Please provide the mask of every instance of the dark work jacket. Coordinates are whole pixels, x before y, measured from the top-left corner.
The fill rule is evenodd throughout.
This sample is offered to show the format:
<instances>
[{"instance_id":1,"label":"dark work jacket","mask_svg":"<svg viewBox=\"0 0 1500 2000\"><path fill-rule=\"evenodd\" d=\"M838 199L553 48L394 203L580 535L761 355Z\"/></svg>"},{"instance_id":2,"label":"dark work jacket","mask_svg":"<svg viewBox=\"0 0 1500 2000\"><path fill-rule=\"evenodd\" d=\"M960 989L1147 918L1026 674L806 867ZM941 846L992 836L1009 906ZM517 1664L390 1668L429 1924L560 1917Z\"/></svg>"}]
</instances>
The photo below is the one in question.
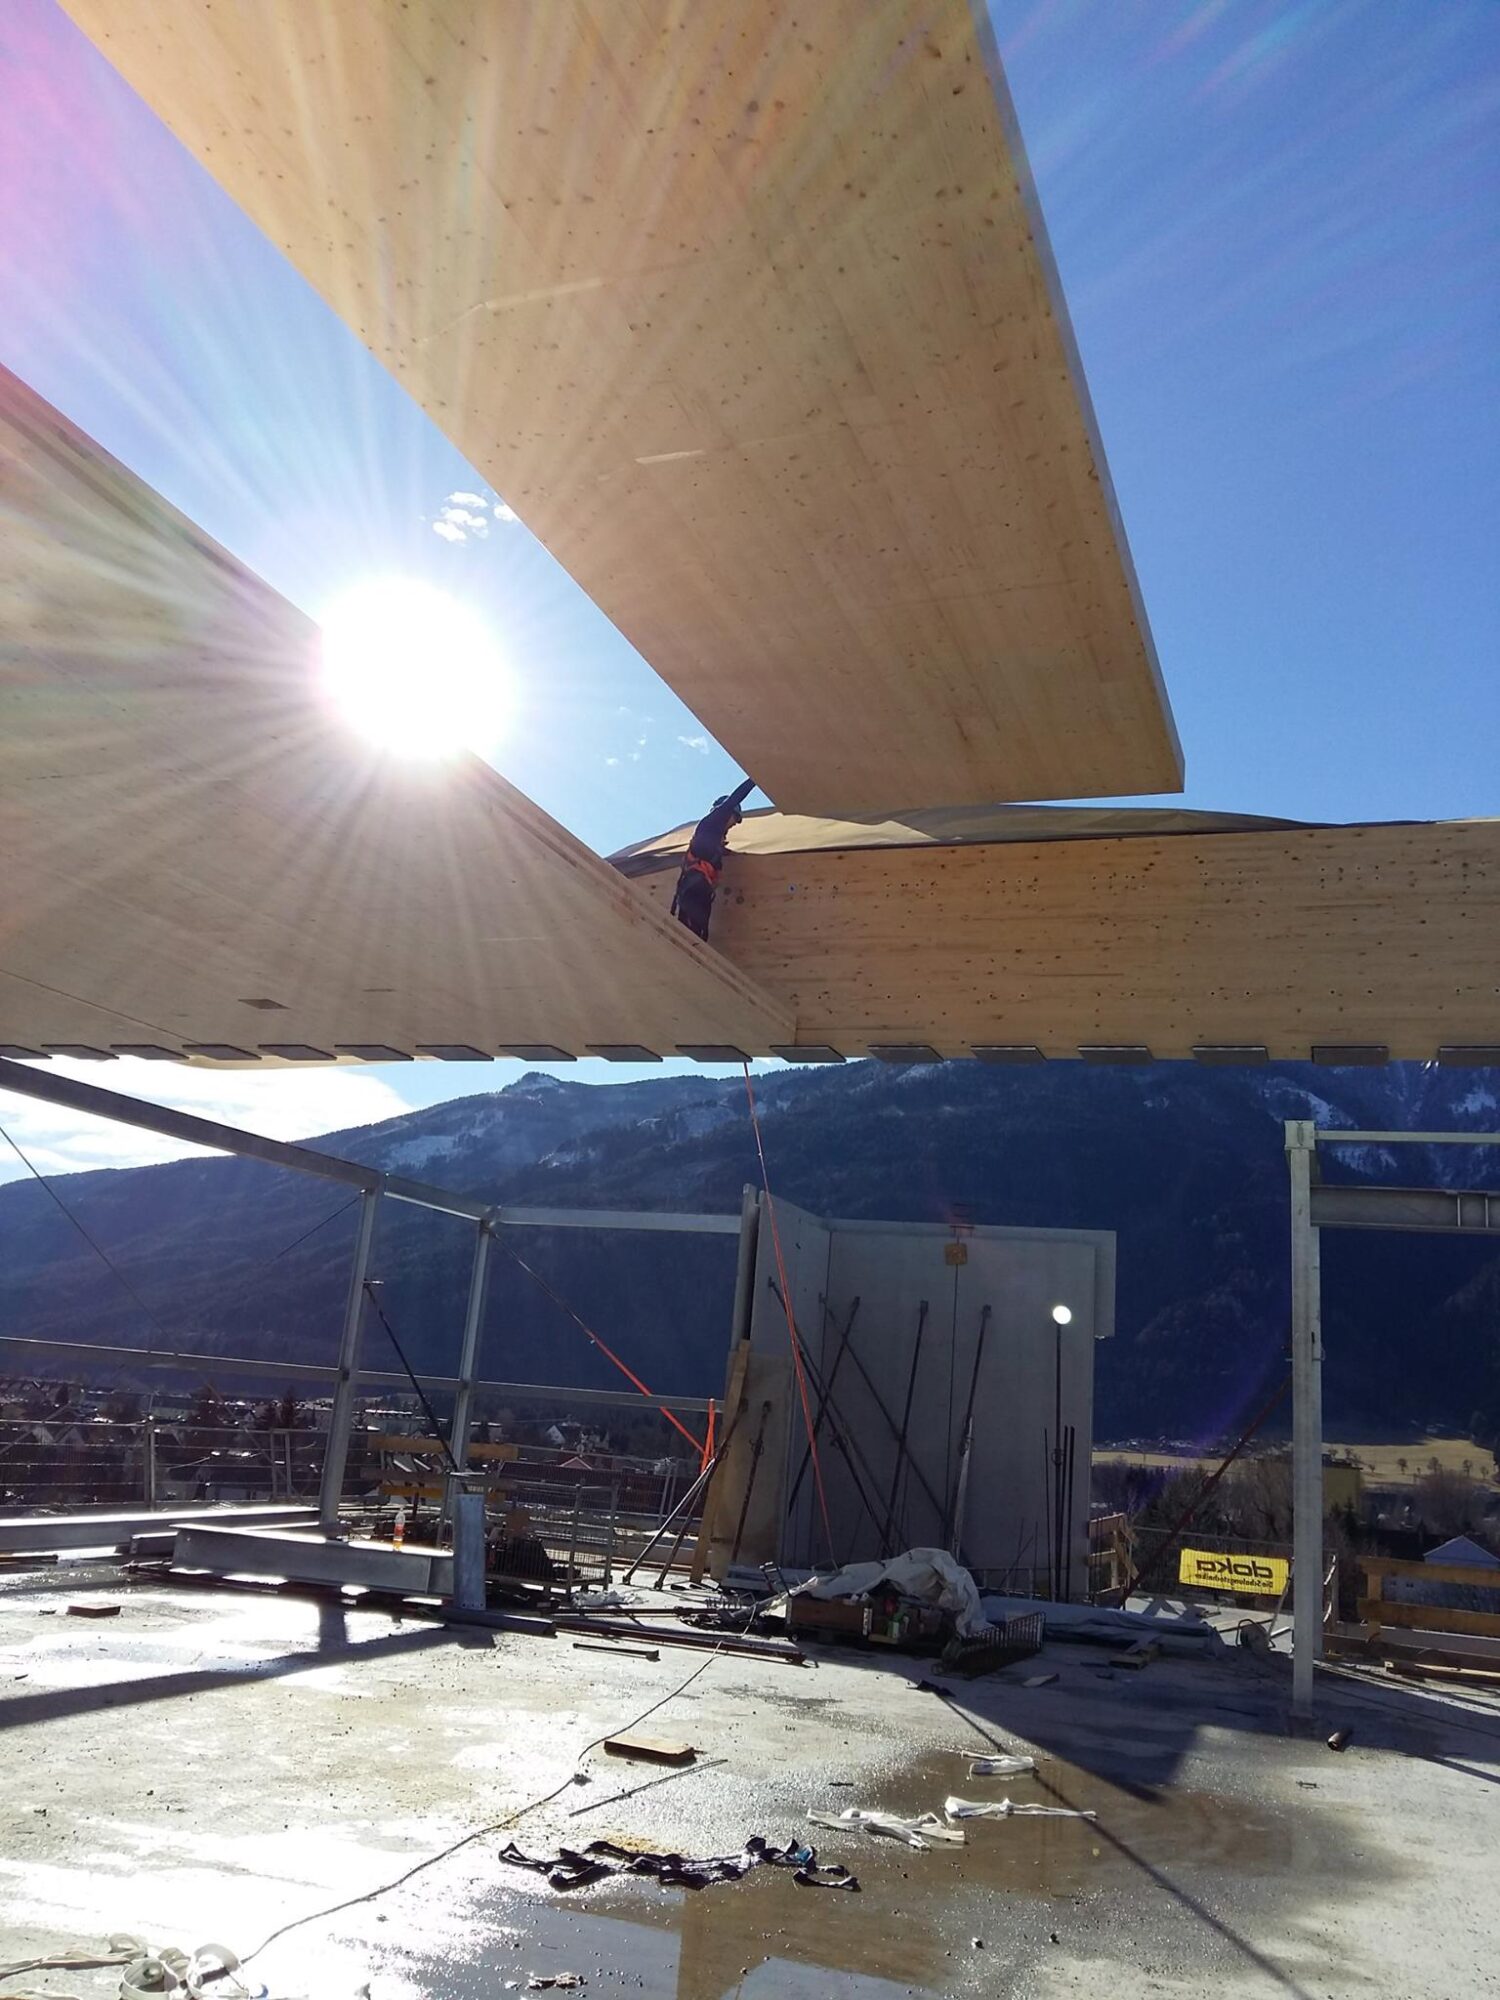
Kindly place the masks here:
<instances>
[{"instance_id":1,"label":"dark work jacket","mask_svg":"<svg viewBox=\"0 0 1500 2000\"><path fill-rule=\"evenodd\" d=\"M699 821L689 842L688 853L690 857L707 862L717 870L722 869L727 849L727 839L732 826L740 820L743 801L753 787L753 780L748 780Z\"/></svg>"}]
</instances>

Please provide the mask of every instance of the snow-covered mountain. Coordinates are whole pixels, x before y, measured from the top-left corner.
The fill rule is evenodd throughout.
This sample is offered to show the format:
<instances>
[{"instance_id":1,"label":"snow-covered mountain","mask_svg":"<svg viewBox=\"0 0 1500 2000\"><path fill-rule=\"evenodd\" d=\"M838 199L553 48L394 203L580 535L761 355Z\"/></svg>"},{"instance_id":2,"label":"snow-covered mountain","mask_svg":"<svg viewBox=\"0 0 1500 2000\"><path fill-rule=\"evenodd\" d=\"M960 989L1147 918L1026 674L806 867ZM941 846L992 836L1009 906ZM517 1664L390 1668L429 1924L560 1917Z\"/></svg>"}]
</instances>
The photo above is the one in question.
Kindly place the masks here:
<instances>
[{"instance_id":1,"label":"snow-covered mountain","mask_svg":"<svg viewBox=\"0 0 1500 2000\"><path fill-rule=\"evenodd\" d=\"M864 1063L770 1075L756 1082L774 1189L825 1214L1115 1228L1119 1237L1118 1337L1100 1352L1100 1431L1208 1435L1229 1426L1281 1367L1287 1312L1285 1118L1370 1130L1494 1129L1500 1122L1496 1074L1412 1065L1336 1071L1289 1065L1233 1071L1184 1065L894 1068ZM312 1359L331 1359L342 1307L353 1216L341 1188L238 1160L189 1160L166 1166L67 1177L58 1191L126 1275L127 1291L34 1184L0 1187L0 1332ZM530 1074L501 1092L461 1099L313 1142L327 1150L510 1204L735 1210L757 1167L742 1082L704 1076L596 1087ZM1329 1426L1448 1423L1500 1430L1500 1252L1479 1241L1329 1233L1324 1248ZM681 1392L713 1390L721 1380L733 1252L730 1238L527 1233L516 1246L654 1386ZM448 1373L456 1351L471 1238L458 1222L393 1207L384 1219L378 1259L387 1313L422 1366ZM497 1379L618 1383L575 1326L502 1254L492 1290L483 1368ZM1329 1156L1328 1172L1400 1183L1500 1186L1500 1157L1473 1148L1371 1147Z\"/></svg>"}]
</instances>

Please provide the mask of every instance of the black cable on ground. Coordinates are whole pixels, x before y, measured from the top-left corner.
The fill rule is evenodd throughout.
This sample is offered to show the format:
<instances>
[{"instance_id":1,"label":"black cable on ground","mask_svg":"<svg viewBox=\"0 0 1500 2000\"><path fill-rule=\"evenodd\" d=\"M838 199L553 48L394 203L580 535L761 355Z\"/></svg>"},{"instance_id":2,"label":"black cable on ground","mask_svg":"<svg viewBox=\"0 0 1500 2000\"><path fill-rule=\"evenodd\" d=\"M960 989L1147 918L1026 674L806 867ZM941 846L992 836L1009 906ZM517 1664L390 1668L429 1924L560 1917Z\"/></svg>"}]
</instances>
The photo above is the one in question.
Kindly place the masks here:
<instances>
[{"instance_id":1,"label":"black cable on ground","mask_svg":"<svg viewBox=\"0 0 1500 2000\"><path fill-rule=\"evenodd\" d=\"M413 1865L391 1881L280 1926L240 1959L245 1965L289 1933L391 1893L421 1873L478 1840L507 1829L560 1796L573 1787L577 1770L588 1753L610 1738L634 1730L683 1692L719 1657L722 1647L716 1647L683 1681L626 1724L608 1728L583 1746L575 1759L573 1772L551 1791L495 1821L483 1825Z\"/></svg>"}]
</instances>

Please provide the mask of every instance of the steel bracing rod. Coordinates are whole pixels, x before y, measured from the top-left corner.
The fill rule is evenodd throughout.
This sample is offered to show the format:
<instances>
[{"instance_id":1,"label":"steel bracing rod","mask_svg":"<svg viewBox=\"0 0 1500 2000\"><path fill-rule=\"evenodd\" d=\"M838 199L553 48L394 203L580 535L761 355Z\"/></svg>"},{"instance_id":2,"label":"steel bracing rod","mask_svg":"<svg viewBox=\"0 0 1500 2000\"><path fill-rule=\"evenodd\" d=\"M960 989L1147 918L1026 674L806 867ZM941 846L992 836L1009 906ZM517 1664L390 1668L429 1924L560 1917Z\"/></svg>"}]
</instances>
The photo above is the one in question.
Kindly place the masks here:
<instances>
[{"instance_id":1,"label":"steel bracing rod","mask_svg":"<svg viewBox=\"0 0 1500 2000\"><path fill-rule=\"evenodd\" d=\"M461 1470L450 1441L443 1436L442 1429L434 1409L419 1378L412 1368L398 1337L376 1294L375 1282L366 1279L364 1290L380 1321L403 1368L428 1422L432 1435L440 1445L448 1462L449 1470L458 1474Z\"/></svg>"},{"instance_id":2,"label":"steel bracing rod","mask_svg":"<svg viewBox=\"0 0 1500 2000\"><path fill-rule=\"evenodd\" d=\"M850 1435L838 1410L829 1399L827 1408L829 1441L842 1456L861 1506L876 1534L880 1533L881 1519L877 1504L871 1499L871 1491L877 1484L874 1472L858 1441ZM821 1378L816 1368L809 1366L809 1376L815 1388L821 1387Z\"/></svg>"},{"instance_id":3,"label":"steel bracing rod","mask_svg":"<svg viewBox=\"0 0 1500 2000\"><path fill-rule=\"evenodd\" d=\"M965 1481L967 1469L966 1454L972 1442L972 1429L978 1382L988 1327L992 1316L992 1306L985 1302L981 1312L975 1353L961 1433L961 1456L958 1480L948 1522L950 1552L957 1554L959 1502L957 1486Z\"/></svg>"},{"instance_id":4,"label":"steel bracing rod","mask_svg":"<svg viewBox=\"0 0 1500 2000\"><path fill-rule=\"evenodd\" d=\"M813 1449L821 1435L835 1381L847 1347L854 1322L860 1306L860 1297L855 1295L831 1367L820 1388L818 1407L814 1416L810 1442L804 1452L787 1501L787 1515L791 1515L812 1458ZM825 1333L830 1312L825 1300ZM804 1355L804 1367L808 1367L808 1358Z\"/></svg>"},{"instance_id":5,"label":"steel bracing rod","mask_svg":"<svg viewBox=\"0 0 1500 2000\"><path fill-rule=\"evenodd\" d=\"M848 1349L848 1355L893 1439L899 1439L899 1428L885 1403L868 1370L851 1342ZM939 1522L945 1518L946 1509L923 1472L920 1462L913 1457L910 1468L915 1475ZM770 1288L779 1303L783 1303L780 1289L775 1279L770 1279ZM803 1342L804 1361L807 1353L806 1343Z\"/></svg>"},{"instance_id":6,"label":"steel bracing rod","mask_svg":"<svg viewBox=\"0 0 1500 2000\"><path fill-rule=\"evenodd\" d=\"M909 1426L924 1334L929 1310L928 1300L921 1300L910 1371L892 1478L882 1542L882 1554L889 1554L895 1519L897 1497L902 1471L908 1460L908 1445ZM943 1512L939 1509L939 1522L943 1519Z\"/></svg>"},{"instance_id":7,"label":"steel bracing rod","mask_svg":"<svg viewBox=\"0 0 1500 2000\"><path fill-rule=\"evenodd\" d=\"M762 1403L759 1423L753 1445L744 1494L728 1563L732 1569L738 1560L764 1445L765 1433L772 1406L768 1399Z\"/></svg>"},{"instance_id":8,"label":"steel bracing rod","mask_svg":"<svg viewBox=\"0 0 1500 2000\"><path fill-rule=\"evenodd\" d=\"M668 1569L684 1538L693 1503L702 1494L705 1502L703 1518L706 1519L707 1491L724 1459L740 1421L742 1410L736 1410L726 1427L723 1438L712 1457L624 1572L622 1580L628 1584L651 1551L664 1536L679 1516L683 1517L683 1526L666 1565Z\"/></svg>"}]
</instances>

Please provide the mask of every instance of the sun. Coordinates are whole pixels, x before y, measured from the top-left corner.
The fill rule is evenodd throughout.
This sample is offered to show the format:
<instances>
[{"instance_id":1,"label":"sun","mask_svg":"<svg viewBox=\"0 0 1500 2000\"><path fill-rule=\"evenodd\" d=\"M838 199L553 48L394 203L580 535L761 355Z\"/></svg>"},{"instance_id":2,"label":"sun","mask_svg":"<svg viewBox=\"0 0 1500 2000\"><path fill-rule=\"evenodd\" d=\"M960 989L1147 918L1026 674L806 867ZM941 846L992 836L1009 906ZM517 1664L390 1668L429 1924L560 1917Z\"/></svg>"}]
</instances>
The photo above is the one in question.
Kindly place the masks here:
<instances>
[{"instance_id":1,"label":"sun","mask_svg":"<svg viewBox=\"0 0 1500 2000\"><path fill-rule=\"evenodd\" d=\"M474 610L425 582L407 577L368 579L349 588L327 607L321 619L323 687L350 726L372 743L396 755L428 759L493 750L507 733L514 709L513 678L494 633Z\"/></svg>"}]
</instances>

